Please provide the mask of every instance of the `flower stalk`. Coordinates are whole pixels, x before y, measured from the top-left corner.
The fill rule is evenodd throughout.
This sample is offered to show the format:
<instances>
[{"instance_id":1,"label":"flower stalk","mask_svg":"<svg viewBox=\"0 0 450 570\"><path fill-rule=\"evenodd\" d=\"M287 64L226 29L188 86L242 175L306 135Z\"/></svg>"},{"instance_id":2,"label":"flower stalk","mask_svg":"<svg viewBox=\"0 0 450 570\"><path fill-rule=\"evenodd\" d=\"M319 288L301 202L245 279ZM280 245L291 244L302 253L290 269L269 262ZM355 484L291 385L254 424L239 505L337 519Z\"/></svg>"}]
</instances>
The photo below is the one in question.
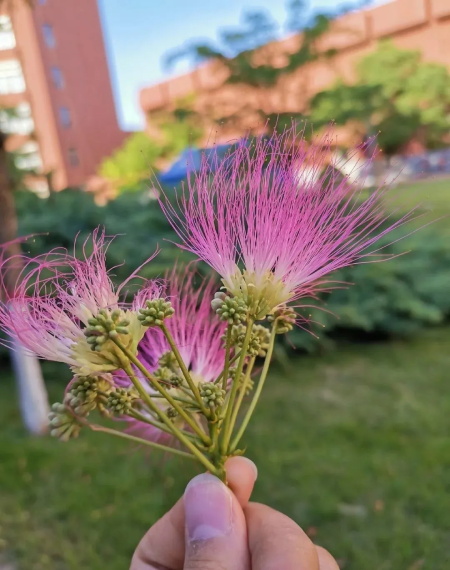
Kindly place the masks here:
<instances>
[{"instance_id":1,"label":"flower stalk","mask_svg":"<svg viewBox=\"0 0 450 570\"><path fill-rule=\"evenodd\" d=\"M198 388L193 381L173 338L170 332L167 327L163 323L160 327L164 334L171 348L179 366L188 385L200 407L205 416L208 417L209 411L204 404L199 392Z\"/></svg>"},{"instance_id":2,"label":"flower stalk","mask_svg":"<svg viewBox=\"0 0 450 570\"><path fill-rule=\"evenodd\" d=\"M239 359L235 374L231 387L228 398L225 402L225 414L222 432L221 449L222 453L225 455L227 451L231 436L231 419L233 412L233 408L241 379L241 376L246 358L253 326L253 319L249 317L246 326L247 326L244 340L242 345L240 358Z\"/></svg>"},{"instance_id":3,"label":"flower stalk","mask_svg":"<svg viewBox=\"0 0 450 570\"><path fill-rule=\"evenodd\" d=\"M135 356L126 349L117 339L113 339L113 341L124 353L158 392L164 397L183 418L198 436L204 444L209 445L210 441L208 437L201 429L196 422L192 419L190 415L163 387L158 381L155 376L150 373ZM148 393L143 389L142 385L133 373L131 367L127 367L124 369L139 392L144 401L151 406L155 406ZM158 410L158 413L162 418L166 415L160 410Z\"/></svg>"},{"instance_id":4,"label":"flower stalk","mask_svg":"<svg viewBox=\"0 0 450 570\"><path fill-rule=\"evenodd\" d=\"M268 348L263 367L257 386L250 404L236 435L233 439L230 449L235 451L248 425L261 395L268 373L275 342L277 331L277 322L275 321L272 326L271 334Z\"/></svg>"}]
</instances>

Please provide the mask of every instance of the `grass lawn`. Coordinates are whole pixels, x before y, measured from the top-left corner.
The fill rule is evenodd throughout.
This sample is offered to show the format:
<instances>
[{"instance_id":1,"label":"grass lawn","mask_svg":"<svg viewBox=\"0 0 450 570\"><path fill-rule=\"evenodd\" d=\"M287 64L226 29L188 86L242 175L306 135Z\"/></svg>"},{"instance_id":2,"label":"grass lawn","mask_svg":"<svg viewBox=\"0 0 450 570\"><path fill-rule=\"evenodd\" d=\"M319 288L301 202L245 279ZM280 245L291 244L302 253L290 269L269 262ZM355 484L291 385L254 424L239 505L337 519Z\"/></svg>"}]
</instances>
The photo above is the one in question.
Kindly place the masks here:
<instances>
[{"instance_id":1,"label":"grass lawn","mask_svg":"<svg viewBox=\"0 0 450 570\"><path fill-rule=\"evenodd\" d=\"M418 206L425 215L419 219L419 225L433 221L433 225L438 226L441 231L450 234L450 177L448 178L432 179L404 184L393 190L389 198L389 202L394 206L399 206L401 210L408 211Z\"/></svg>"},{"instance_id":2,"label":"grass lawn","mask_svg":"<svg viewBox=\"0 0 450 570\"><path fill-rule=\"evenodd\" d=\"M303 357L291 361L289 371L274 370L247 438L250 457L257 462L260 472L254 498L278 508L299 522L317 542L332 550L344 570L447 570L450 566L450 439L450 399L449 395L450 329L435 329L410 342L345 346L322 357ZM0 384L0 567L10 561L16 570L103 570L126 570L133 549L148 526L176 500L194 470L189 464L144 453L106 435L87 432L66 445L49 438L29 438L21 427L11 378L4 369ZM50 365L45 368L52 399L61 399L65 370Z\"/></svg>"}]
</instances>

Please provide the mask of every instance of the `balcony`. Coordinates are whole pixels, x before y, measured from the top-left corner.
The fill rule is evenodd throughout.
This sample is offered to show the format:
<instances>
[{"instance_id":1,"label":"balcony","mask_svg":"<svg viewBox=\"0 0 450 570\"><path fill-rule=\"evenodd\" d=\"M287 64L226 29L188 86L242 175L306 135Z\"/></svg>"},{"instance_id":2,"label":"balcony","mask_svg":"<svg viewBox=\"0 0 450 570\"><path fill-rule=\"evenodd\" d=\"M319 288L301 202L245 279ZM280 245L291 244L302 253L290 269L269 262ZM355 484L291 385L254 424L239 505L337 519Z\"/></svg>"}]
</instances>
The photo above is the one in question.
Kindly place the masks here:
<instances>
[{"instance_id":1,"label":"balcony","mask_svg":"<svg viewBox=\"0 0 450 570\"><path fill-rule=\"evenodd\" d=\"M31 108L28 102L23 102L13 107L0 109L0 131L5 134L14 135L28 135L32 133L34 129L34 122L31 113Z\"/></svg>"},{"instance_id":2,"label":"balcony","mask_svg":"<svg viewBox=\"0 0 450 570\"><path fill-rule=\"evenodd\" d=\"M25 171L38 171L42 169L42 160L39 151L39 147L36 141L29 141L16 151L14 158L14 163L17 169Z\"/></svg>"},{"instance_id":3,"label":"balcony","mask_svg":"<svg viewBox=\"0 0 450 570\"><path fill-rule=\"evenodd\" d=\"M20 62L15 59L6 60L0 61L0 96L5 95L16 94L25 92L26 88L26 85Z\"/></svg>"},{"instance_id":4,"label":"balcony","mask_svg":"<svg viewBox=\"0 0 450 570\"><path fill-rule=\"evenodd\" d=\"M15 35L13 29L11 20L9 16L1 13L0 18L0 51L9 50L16 48L16 42Z\"/></svg>"}]
</instances>

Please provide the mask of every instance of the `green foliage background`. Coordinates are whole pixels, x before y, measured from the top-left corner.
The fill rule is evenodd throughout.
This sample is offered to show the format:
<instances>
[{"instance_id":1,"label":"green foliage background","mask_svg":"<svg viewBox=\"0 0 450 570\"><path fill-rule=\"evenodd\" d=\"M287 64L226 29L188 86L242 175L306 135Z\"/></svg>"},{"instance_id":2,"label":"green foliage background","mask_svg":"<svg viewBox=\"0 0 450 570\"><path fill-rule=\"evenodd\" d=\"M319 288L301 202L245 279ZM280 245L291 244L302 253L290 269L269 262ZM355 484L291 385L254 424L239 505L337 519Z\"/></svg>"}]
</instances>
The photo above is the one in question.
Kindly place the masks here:
<instances>
[{"instance_id":1,"label":"green foliage background","mask_svg":"<svg viewBox=\"0 0 450 570\"><path fill-rule=\"evenodd\" d=\"M377 143L384 152L389 155L400 151L402 147L414 137L421 141L428 149L444 145L444 138L450 127L450 74L444 65L423 61L420 51L398 49L389 39L379 44L377 49L361 59L356 68L356 81L350 85L341 81L314 96L310 103L310 118L316 126L327 125L331 120L341 125L346 125L351 121L358 124L367 135L377 134Z\"/></svg>"},{"instance_id":2,"label":"green foliage background","mask_svg":"<svg viewBox=\"0 0 450 570\"><path fill-rule=\"evenodd\" d=\"M443 323L450 314L450 297L448 293L450 281L450 249L447 233L438 225L419 230L403 240L395 241L417 227L400 228L385 238L383 253L394 258L388 261L360 264L334 273L330 279L341 284L330 294L322 294L316 308L304 310L304 314L315 322L309 328L313 334L296 328L288 338L286 346L309 351L326 347L343 337L358 341L396 336L409 336L424 327ZM157 202L148 191L122 195L104 207L97 206L90 195L76 190L67 190L42 200L30 193L17 193L17 202L21 236L34 235L26 242L25 250L32 255L44 253L55 247L64 247L72 251L75 237L79 248L90 233L98 226L104 226L107 234L118 236L108 250L108 265L114 268L113 274L118 281L122 281L160 247L160 253L140 273L147 278L161 277L166 269L194 258L176 246L178 238L163 215Z\"/></svg>"}]
</instances>

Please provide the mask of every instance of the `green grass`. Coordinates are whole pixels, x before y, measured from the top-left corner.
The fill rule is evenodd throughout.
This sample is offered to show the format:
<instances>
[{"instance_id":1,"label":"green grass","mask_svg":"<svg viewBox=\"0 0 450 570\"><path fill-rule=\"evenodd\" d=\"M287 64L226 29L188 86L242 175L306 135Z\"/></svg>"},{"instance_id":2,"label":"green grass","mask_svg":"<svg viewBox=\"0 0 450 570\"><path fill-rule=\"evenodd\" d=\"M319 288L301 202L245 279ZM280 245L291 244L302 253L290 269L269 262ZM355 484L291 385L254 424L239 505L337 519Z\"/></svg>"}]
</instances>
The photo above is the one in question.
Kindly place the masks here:
<instances>
[{"instance_id":1,"label":"green grass","mask_svg":"<svg viewBox=\"0 0 450 570\"><path fill-rule=\"evenodd\" d=\"M438 226L440 230L446 233L450 233L450 177L441 179L432 179L401 185L390 194L390 203L395 207L399 207L404 211L409 211L417 207L425 215L419 219L420 225L433 221L433 225Z\"/></svg>"},{"instance_id":2,"label":"green grass","mask_svg":"<svg viewBox=\"0 0 450 570\"><path fill-rule=\"evenodd\" d=\"M294 518L321 544L332 550L344 570L447 570L450 566L450 475L450 399L449 394L450 329L428 331L418 340L385 344L345 346L322 357L303 357L292 361L286 373L274 369L247 437L248 455L257 462L260 472L254 498L269 504ZM0 385L0 553L0 561L13 561L18 570L103 570L126 570L133 549L148 526L176 500L194 469L189 464L144 453L106 435L86 432L79 440L65 444L46 438L27 437L20 423L11 379L5 372ZM52 398L60 399L63 387L60 367L46 366Z\"/></svg>"}]
</instances>

